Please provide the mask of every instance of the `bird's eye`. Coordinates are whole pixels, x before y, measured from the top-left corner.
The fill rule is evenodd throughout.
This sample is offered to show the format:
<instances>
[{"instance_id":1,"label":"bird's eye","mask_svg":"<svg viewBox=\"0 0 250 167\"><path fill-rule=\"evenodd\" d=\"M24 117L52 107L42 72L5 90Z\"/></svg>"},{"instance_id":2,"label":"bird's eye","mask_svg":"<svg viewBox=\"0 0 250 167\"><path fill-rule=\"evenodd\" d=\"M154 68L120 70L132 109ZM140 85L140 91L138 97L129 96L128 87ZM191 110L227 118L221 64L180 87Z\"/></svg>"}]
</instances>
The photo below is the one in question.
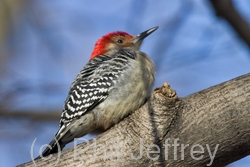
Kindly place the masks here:
<instances>
[{"instance_id":1,"label":"bird's eye","mask_svg":"<svg viewBox=\"0 0 250 167\"><path fill-rule=\"evenodd\" d=\"M123 43L123 40L120 39L116 42L120 43Z\"/></svg>"}]
</instances>

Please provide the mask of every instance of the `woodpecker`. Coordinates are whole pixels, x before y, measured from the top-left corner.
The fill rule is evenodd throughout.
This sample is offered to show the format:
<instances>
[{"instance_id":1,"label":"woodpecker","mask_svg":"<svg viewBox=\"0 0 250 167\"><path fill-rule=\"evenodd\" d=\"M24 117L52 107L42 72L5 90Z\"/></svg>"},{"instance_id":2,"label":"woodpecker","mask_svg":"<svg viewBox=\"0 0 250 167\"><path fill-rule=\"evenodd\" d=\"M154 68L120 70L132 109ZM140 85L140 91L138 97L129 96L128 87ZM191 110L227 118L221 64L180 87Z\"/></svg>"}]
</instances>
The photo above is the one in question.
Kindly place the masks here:
<instances>
[{"instance_id":1,"label":"woodpecker","mask_svg":"<svg viewBox=\"0 0 250 167\"><path fill-rule=\"evenodd\" d=\"M60 127L54 138L49 145L38 158L46 156L50 154L58 152L62 150L66 144L74 140L74 138L78 138L97 130L106 130L120 121L130 113L136 110L142 106L150 95L155 78L155 71L153 63L147 54L140 51L140 47L144 38L145 38L157 29L159 27L154 27L135 36L129 35L128 33L120 31L108 33L99 39L96 43L90 58L89 62L85 65L71 85L69 92L64 104L64 108L61 115L60 123Z\"/></svg>"}]
</instances>

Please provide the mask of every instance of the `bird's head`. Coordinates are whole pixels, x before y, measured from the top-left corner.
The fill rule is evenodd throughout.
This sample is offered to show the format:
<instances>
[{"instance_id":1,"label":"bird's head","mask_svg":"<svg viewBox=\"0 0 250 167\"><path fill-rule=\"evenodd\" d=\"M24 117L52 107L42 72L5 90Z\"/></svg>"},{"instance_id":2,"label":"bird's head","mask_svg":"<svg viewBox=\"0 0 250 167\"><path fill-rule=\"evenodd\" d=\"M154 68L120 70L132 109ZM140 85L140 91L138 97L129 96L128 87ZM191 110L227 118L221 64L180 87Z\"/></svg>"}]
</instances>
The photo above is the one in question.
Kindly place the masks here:
<instances>
[{"instance_id":1,"label":"bird's head","mask_svg":"<svg viewBox=\"0 0 250 167\"><path fill-rule=\"evenodd\" d=\"M144 38L145 38L157 29L158 29L158 27L154 27L135 36L133 36L125 32L120 31L114 32L109 33L100 38L96 43L93 51L91 55L90 60L96 57L96 56L104 54L105 55L110 55L118 51L119 49L124 48L129 48L137 50L139 50L140 47Z\"/></svg>"}]
</instances>

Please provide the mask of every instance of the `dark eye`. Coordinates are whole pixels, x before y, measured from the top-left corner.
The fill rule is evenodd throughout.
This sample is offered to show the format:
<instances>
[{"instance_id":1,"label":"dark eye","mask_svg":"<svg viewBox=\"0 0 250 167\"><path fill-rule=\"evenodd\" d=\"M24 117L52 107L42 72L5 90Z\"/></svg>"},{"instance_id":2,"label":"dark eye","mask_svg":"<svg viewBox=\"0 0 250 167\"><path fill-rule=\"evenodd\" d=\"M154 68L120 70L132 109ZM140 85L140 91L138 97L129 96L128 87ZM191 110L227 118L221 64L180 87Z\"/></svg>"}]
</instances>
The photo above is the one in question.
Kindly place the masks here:
<instances>
[{"instance_id":1,"label":"dark eye","mask_svg":"<svg viewBox=\"0 0 250 167\"><path fill-rule=\"evenodd\" d=\"M120 39L116 42L120 43L123 43L123 40Z\"/></svg>"}]
</instances>

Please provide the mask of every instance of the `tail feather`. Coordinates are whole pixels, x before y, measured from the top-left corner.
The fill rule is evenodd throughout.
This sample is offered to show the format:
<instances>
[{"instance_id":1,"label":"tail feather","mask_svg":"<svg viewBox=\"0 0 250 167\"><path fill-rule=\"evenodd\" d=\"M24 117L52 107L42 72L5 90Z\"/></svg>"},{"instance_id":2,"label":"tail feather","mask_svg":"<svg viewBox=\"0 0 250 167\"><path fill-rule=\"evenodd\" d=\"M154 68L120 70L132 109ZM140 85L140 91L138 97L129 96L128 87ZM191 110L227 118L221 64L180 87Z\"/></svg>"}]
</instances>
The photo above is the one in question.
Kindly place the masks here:
<instances>
[{"instance_id":1,"label":"tail feather","mask_svg":"<svg viewBox=\"0 0 250 167\"><path fill-rule=\"evenodd\" d=\"M56 134L53 140L50 142L48 147L43 151L41 155L34 159L38 159L49 155L52 154L60 152L65 146L67 143L71 142L76 138L83 136L91 131L92 131L93 127L89 128L89 127L85 129L88 131L83 131L81 126L74 127L75 124L77 124L72 121L73 123L66 125L62 125ZM83 120L73 120L76 121L80 121L81 122ZM89 124L92 126L94 126L94 124ZM80 124L79 122L77 123ZM70 129L72 128L73 130Z\"/></svg>"},{"instance_id":2,"label":"tail feather","mask_svg":"<svg viewBox=\"0 0 250 167\"><path fill-rule=\"evenodd\" d=\"M62 125L56 134L54 138L49 144L46 148L42 153L41 155L40 155L36 158L34 159L38 159L49 155L52 154L60 152L64 148L67 143L61 141L62 137L69 131L70 127L68 127L64 125L63 126Z\"/></svg>"},{"instance_id":3,"label":"tail feather","mask_svg":"<svg viewBox=\"0 0 250 167\"><path fill-rule=\"evenodd\" d=\"M64 147L66 145L62 143L56 139L56 137L49 143L49 147L48 145L44 151L43 151L41 155L40 155L36 158L34 159L37 159L48 156L48 155L60 152Z\"/></svg>"}]
</instances>

